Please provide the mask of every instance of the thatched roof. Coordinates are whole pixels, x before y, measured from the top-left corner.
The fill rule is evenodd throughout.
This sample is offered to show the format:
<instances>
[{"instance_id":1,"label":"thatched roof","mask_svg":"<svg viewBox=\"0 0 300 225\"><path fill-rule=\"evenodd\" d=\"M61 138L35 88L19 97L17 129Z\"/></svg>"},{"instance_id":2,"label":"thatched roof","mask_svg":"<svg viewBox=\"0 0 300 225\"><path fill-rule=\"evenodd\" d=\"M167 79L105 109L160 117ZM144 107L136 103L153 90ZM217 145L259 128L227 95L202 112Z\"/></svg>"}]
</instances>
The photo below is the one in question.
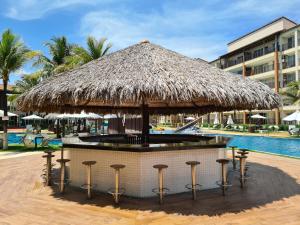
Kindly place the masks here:
<instances>
[{"instance_id":1,"label":"thatched roof","mask_svg":"<svg viewBox=\"0 0 300 225\"><path fill-rule=\"evenodd\" d=\"M271 109L280 106L280 97L264 84L218 69L201 60L192 59L154 44L145 41L102 57L73 70L56 75L44 81L22 95L18 100L18 108L23 111L58 112L80 112L81 110L106 113L119 111L135 113L140 112L140 106L143 102L149 106L150 113L165 113L192 112L203 113L215 111L225 111L235 109Z\"/></svg>"}]
</instances>

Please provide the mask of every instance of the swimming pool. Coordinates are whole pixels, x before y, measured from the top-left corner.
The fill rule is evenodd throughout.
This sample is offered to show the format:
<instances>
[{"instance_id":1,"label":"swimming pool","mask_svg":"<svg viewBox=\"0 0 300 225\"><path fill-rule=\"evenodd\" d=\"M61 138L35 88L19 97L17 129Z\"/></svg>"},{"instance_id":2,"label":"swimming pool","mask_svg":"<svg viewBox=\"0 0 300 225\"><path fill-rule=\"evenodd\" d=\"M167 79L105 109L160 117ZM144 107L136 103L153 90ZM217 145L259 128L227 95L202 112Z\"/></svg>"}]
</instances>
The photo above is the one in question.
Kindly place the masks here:
<instances>
[{"instance_id":1,"label":"swimming pool","mask_svg":"<svg viewBox=\"0 0 300 225\"><path fill-rule=\"evenodd\" d=\"M214 136L223 136L228 137L231 139L230 140L227 144L227 146L236 146L239 148L246 148L250 150L254 150L258 151L263 152L288 156L300 158L300 139L292 138L276 138L270 137L252 136L230 135L226 135L214 134Z\"/></svg>"},{"instance_id":2,"label":"swimming pool","mask_svg":"<svg viewBox=\"0 0 300 225\"><path fill-rule=\"evenodd\" d=\"M24 133L8 133L8 143L11 144L21 144L23 143L22 141L22 137L26 134ZM54 139L49 141L49 145L61 145L62 143L63 142L59 139ZM40 144L42 140L41 139L37 139L37 143Z\"/></svg>"},{"instance_id":3,"label":"swimming pool","mask_svg":"<svg viewBox=\"0 0 300 225\"><path fill-rule=\"evenodd\" d=\"M300 139L294 138L279 138L256 136L229 135L219 134L204 134L210 136L218 136L229 137L230 141L227 144L227 146L236 146L239 148L244 148L257 151L269 153L282 155L287 156L300 158ZM171 130L167 130L163 132L171 134L175 131ZM156 132L155 131L151 133L162 133L162 131ZM194 133L189 131L188 131L185 133Z\"/></svg>"}]
</instances>

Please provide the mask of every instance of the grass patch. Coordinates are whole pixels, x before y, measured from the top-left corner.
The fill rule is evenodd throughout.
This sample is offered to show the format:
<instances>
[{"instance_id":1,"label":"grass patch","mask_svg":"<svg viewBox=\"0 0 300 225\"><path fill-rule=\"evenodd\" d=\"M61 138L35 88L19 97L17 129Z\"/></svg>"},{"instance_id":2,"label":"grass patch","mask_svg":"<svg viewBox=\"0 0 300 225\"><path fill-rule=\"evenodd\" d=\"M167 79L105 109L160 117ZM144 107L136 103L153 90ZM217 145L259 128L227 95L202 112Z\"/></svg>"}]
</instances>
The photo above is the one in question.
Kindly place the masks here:
<instances>
[{"instance_id":1,"label":"grass patch","mask_svg":"<svg viewBox=\"0 0 300 225\"><path fill-rule=\"evenodd\" d=\"M5 150L1 149L0 148L0 153L3 152L26 152L39 151L43 151L49 149L53 150L57 150L61 148L60 147L59 145L50 145L46 147L38 146L36 150L34 147L30 148L24 146L24 144L9 144L8 149Z\"/></svg>"}]
</instances>

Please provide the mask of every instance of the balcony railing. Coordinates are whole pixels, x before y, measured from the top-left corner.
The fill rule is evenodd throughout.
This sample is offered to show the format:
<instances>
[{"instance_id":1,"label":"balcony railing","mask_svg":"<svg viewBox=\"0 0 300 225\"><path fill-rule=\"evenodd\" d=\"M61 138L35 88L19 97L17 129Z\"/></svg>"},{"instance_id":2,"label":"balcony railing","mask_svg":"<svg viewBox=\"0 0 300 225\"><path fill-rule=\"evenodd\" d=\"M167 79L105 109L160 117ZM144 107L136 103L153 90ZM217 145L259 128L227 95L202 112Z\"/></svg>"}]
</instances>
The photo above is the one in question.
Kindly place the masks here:
<instances>
[{"instance_id":1,"label":"balcony railing","mask_svg":"<svg viewBox=\"0 0 300 225\"><path fill-rule=\"evenodd\" d=\"M255 69L254 67L253 71L253 75L255 75L271 71L275 70L274 69L274 65L264 65L266 66L260 67Z\"/></svg>"},{"instance_id":2,"label":"balcony railing","mask_svg":"<svg viewBox=\"0 0 300 225\"><path fill-rule=\"evenodd\" d=\"M282 63L282 68L285 69L295 67L295 61L290 61L292 62Z\"/></svg>"},{"instance_id":3,"label":"balcony railing","mask_svg":"<svg viewBox=\"0 0 300 225\"><path fill-rule=\"evenodd\" d=\"M282 44L281 49L283 51L290 49L295 47L295 43L293 41L292 43L288 43Z\"/></svg>"},{"instance_id":4,"label":"balcony railing","mask_svg":"<svg viewBox=\"0 0 300 225\"><path fill-rule=\"evenodd\" d=\"M260 54L254 55L253 53L245 54L245 59L244 61L248 61L262 56L266 55L275 51L275 48L273 47L271 48L266 48L264 49L262 54ZM237 65L243 62L243 60L244 59L237 59L235 60L228 60L226 64L221 65L221 68L224 69L232 66Z\"/></svg>"}]
</instances>

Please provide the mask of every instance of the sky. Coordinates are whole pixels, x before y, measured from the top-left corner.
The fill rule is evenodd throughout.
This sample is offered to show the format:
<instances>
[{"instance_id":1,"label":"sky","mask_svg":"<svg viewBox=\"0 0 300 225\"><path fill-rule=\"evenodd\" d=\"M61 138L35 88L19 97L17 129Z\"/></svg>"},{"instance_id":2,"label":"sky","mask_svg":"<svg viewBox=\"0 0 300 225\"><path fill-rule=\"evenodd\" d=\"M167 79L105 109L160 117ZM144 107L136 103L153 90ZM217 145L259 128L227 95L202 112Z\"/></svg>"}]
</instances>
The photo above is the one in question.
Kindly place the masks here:
<instances>
[{"instance_id":1,"label":"sky","mask_svg":"<svg viewBox=\"0 0 300 225\"><path fill-rule=\"evenodd\" d=\"M85 46L86 36L91 35L99 39L105 36L113 46L112 51L118 50L146 39L151 42L194 58L201 58L208 61L214 60L227 51L227 43L281 16L285 16L296 22L300 22L300 0L189 0L69 0L0 0L0 33L9 28L21 38L30 49L41 51L48 54L44 44L54 36L66 36L70 42ZM14 83L23 74L29 73L36 70L28 63L24 68L11 76L10 83Z\"/></svg>"}]
</instances>

